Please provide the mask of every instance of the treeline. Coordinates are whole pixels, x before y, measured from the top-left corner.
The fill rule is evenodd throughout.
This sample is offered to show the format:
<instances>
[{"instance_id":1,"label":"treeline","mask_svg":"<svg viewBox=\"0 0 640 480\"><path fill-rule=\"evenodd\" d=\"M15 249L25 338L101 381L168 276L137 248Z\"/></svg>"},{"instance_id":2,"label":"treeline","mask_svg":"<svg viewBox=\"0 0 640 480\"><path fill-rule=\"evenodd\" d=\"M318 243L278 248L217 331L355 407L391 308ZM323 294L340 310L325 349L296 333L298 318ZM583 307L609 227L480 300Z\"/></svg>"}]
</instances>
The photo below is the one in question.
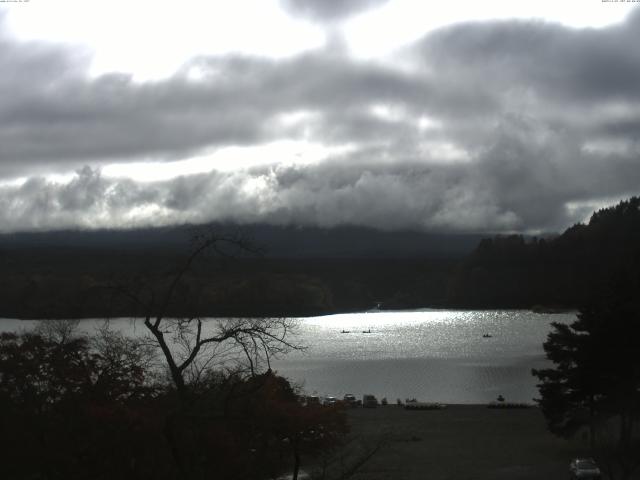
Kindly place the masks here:
<instances>
[{"instance_id":1,"label":"treeline","mask_svg":"<svg viewBox=\"0 0 640 480\"><path fill-rule=\"evenodd\" d=\"M632 263L621 269L610 271L604 280L579 309L573 323L554 322L543 346L549 363L547 368L531 371L537 378L540 397L537 401L552 433L565 438L589 438L589 452L607 472L606 478L615 479L638 478L640 442L639 419L640 413L640 312L640 268ZM612 217L607 214L597 220L609 221Z\"/></svg>"},{"instance_id":2,"label":"treeline","mask_svg":"<svg viewBox=\"0 0 640 480\"><path fill-rule=\"evenodd\" d=\"M394 241L393 234L344 229L331 233L314 230L300 233L290 229L262 229L257 244L273 253L247 253L234 258L212 254L201 258L184 280L185 295L169 307L170 315L180 316L192 313L209 316L302 316L366 310L380 304L387 309L430 307L459 308L575 308L581 306L598 283L638 260L640 240L639 198L634 197L615 206L595 212L587 225L577 224L556 237L539 238L520 235L499 236L482 240L472 236L419 236L402 231ZM161 288L189 253L189 243L175 232L161 229L157 239L153 230L145 232L152 239L144 240L142 233L91 233L86 243L84 234L27 234L0 238L0 318L76 318L137 315L130 304L112 295L114 286L126 286L128 290ZM474 238L478 243L475 249L465 253L464 247ZM421 239L434 245L422 249L417 246ZM455 248L442 246L448 242L455 244ZM281 239L291 234L286 243ZM366 241L371 233L371 245Z\"/></svg>"},{"instance_id":3,"label":"treeline","mask_svg":"<svg viewBox=\"0 0 640 480\"><path fill-rule=\"evenodd\" d=\"M188 313L186 307L198 306L200 314L210 316L303 316L369 309L380 303L387 308L411 308L445 302L447 292L447 279L458 261L471 251L480 239L477 235L432 234L407 231L389 232L357 227L342 227L331 229L286 227L282 226L213 224L199 226L187 225L154 229L40 232L0 235L0 317L19 318L73 318L136 315L130 304L111 295L114 285L125 285L129 289L141 288L156 289L162 286L189 253L194 235L204 230L224 235L239 233L260 251L246 252L236 258L223 258L214 254L200 258L185 280L185 287L190 289L189 300L171 306L171 314L178 316Z\"/></svg>"},{"instance_id":4,"label":"treeline","mask_svg":"<svg viewBox=\"0 0 640 480\"><path fill-rule=\"evenodd\" d=\"M199 260L185 280L184 288L189 290L182 303L177 299L170 307L170 314L180 316L197 307L199 314L209 316L301 316L370 309L381 301L386 308L411 308L443 302L446 296L447 278L460 258L368 258L266 258L258 256L246 256L230 259L209 255ZM0 258L3 267L0 277L0 318L79 318L129 316L137 314L125 300L113 294L113 286L123 285L130 289L157 289L167 282L171 274L183 260L188 250L180 254L159 249L142 252L116 251L105 249L26 249L13 249Z\"/></svg>"},{"instance_id":5,"label":"treeline","mask_svg":"<svg viewBox=\"0 0 640 480\"><path fill-rule=\"evenodd\" d=\"M555 238L535 238L527 239L521 235L500 236L482 240L476 249L460 266L451 280L447 303L451 305L480 308L536 308L574 308L584 304L591 292L600 289L603 283L610 281L612 274L637 267L640 257L640 197L633 197L612 207L600 210L593 214L588 224L577 224Z\"/></svg>"},{"instance_id":6,"label":"treeline","mask_svg":"<svg viewBox=\"0 0 640 480\"><path fill-rule=\"evenodd\" d=\"M302 348L291 336L297 321L285 318L220 318L205 322L199 315L199 291L193 288L193 277L208 252L226 253L250 251L251 246L238 238L208 234L195 238L191 253L173 271L161 276L161 281L152 281L149 271L142 282L114 282L105 290L130 305L142 332L133 338L111 329L108 321L89 336L78 331L79 320L43 320L34 331L0 334L0 422L3 474L14 479L99 479L122 478L201 479L207 478L250 479L275 478L290 469L295 480L302 462L320 457L324 474L330 464L340 467L328 455L343 439L347 427L341 406L303 405L295 387L271 370L271 359ZM177 305L184 315L179 318L174 313Z\"/></svg>"},{"instance_id":7,"label":"treeline","mask_svg":"<svg viewBox=\"0 0 640 480\"><path fill-rule=\"evenodd\" d=\"M261 372L239 368L220 368L217 354L202 349L195 354L202 360L198 367L181 370L179 384L171 381L157 345L149 337L130 338L105 326L90 336L77 334L74 323L67 321L45 321L34 332L0 333L0 455L3 479L37 479L251 479L274 478L287 471L297 472L302 462L309 463L320 457L327 458L332 449L340 444L347 430L344 413L341 407L304 406L289 381L269 370ZM225 327L244 332L250 329L253 340L259 341L270 328L265 323L245 323ZM165 321L162 327L187 336L193 341L201 340L182 325ZM236 335L219 345L236 345L244 340Z\"/></svg>"}]
</instances>

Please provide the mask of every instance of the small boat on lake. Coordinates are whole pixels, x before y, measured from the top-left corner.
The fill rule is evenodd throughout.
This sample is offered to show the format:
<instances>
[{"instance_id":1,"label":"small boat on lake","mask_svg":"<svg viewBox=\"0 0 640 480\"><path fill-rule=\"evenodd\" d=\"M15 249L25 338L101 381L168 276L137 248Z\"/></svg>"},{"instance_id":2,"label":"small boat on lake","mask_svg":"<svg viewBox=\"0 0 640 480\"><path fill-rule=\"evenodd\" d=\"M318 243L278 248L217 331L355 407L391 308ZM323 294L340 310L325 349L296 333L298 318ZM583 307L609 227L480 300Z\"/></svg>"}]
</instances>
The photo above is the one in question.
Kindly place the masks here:
<instances>
[{"instance_id":1,"label":"small boat on lake","mask_svg":"<svg viewBox=\"0 0 640 480\"><path fill-rule=\"evenodd\" d=\"M364 329L362 332L363 333L372 333L371 330L371 328L369 328L369 329L365 331Z\"/></svg>"},{"instance_id":2,"label":"small boat on lake","mask_svg":"<svg viewBox=\"0 0 640 480\"><path fill-rule=\"evenodd\" d=\"M492 338L492 335L488 333L484 333L486 334L483 334L483 338Z\"/></svg>"},{"instance_id":3,"label":"small boat on lake","mask_svg":"<svg viewBox=\"0 0 640 480\"><path fill-rule=\"evenodd\" d=\"M344 330L344 329L340 332L343 333L352 333L348 330Z\"/></svg>"}]
</instances>

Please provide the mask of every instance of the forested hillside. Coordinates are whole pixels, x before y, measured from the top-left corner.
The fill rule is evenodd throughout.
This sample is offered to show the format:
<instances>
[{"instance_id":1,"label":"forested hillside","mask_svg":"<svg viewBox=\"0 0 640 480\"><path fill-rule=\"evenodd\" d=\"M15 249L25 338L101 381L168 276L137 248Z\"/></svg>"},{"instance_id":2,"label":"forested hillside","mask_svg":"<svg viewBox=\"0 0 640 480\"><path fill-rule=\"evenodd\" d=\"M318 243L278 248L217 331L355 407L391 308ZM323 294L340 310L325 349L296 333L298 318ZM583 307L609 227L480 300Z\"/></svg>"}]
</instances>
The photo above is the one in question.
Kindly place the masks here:
<instances>
[{"instance_id":1,"label":"forested hillside","mask_svg":"<svg viewBox=\"0 0 640 480\"><path fill-rule=\"evenodd\" d=\"M114 287L123 287L131 291L141 291L161 297L171 277L184 261L193 246L189 240L196 231L235 232L258 248L259 252L246 252L234 258L221 258L213 254L204 255L194 264L182 282L182 301L169 306L172 315L200 314L209 315L311 315L371 308L381 302L385 308L410 308L445 302L447 279L459 261L474 248L481 237L474 235L441 235L416 232L387 232L364 228L348 227L332 229L281 227L258 225L240 227L231 225L208 225L125 231L68 231L37 233L23 233L0 236L0 316L25 318L125 316L139 314L122 296L112 294Z\"/></svg>"},{"instance_id":2,"label":"forested hillside","mask_svg":"<svg viewBox=\"0 0 640 480\"><path fill-rule=\"evenodd\" d=\"M213 255L202 256L184 278L180 300L168 307L172 315L262 315L275 316L312 315L368 309L378 305L388 309L428 307L469 308L576 308L595 286L610 279L615 272L640 265L640 198L635 197L594 213L587 225L577 224L556 237L499 236L482 240L477 236L433 235L408 232L381 232L368 229L346 228L327 231L281 227L254 227L247 230L268 253L243 255L238 258L220 258ZM171 277L189 252L188 228L138 231L64 232L0 236L0 317L45 318L124 316L140 314L126 299L112 293L114 286L161 297Z\"/></svg>"},{"instance_id":3,"label":"forested hillside","mask_svg":"<svg viewBox=\"0 0 640 480\"><path fill-rule=\"evenodd\" d=\"M634 197L615 206L597 211L592 216L588 224L578 224L566 230L562 235L550 239L538 238L526 239L521 235L503 236L482 240L476 249L461 265L451 281L447 302L453 305L475 307L528 308L534 306L549 308L571 308L582 304L589 292L611 279L618 272L638 267L640 258L640 197Z\"/></svg>"}]
</instances>

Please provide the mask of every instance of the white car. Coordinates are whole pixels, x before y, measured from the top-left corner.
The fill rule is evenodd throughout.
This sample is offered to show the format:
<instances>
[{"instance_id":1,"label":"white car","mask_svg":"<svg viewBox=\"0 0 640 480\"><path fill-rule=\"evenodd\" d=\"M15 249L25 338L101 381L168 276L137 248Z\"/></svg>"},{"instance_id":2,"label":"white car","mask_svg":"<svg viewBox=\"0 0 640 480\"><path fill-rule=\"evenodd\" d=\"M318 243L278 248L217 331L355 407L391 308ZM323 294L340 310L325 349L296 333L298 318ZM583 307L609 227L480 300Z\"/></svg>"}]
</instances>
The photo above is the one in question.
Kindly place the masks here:
<instances>
[{"instance_id":1,"label":"white car","mask_svg":"<svg viewBox=\"0 0 640 480\"><path fill-rule=\"evenodd\" d=\"M601 472L593 459L589 458L577 458L572 460L569 467L570 471L570 478L574 480L581 479L601 479Z\"/></svg>"},{"instance_id":2,"label":"white car","mask_svg":"<svg viewBox=\"0 0 640 480\"><path fill-rule=\"evenodd\" d=\"M349 406L354 406L357 404L357 400L354 394L345 394L343 400L344 403Z\"/></svg>"}]
</instances>

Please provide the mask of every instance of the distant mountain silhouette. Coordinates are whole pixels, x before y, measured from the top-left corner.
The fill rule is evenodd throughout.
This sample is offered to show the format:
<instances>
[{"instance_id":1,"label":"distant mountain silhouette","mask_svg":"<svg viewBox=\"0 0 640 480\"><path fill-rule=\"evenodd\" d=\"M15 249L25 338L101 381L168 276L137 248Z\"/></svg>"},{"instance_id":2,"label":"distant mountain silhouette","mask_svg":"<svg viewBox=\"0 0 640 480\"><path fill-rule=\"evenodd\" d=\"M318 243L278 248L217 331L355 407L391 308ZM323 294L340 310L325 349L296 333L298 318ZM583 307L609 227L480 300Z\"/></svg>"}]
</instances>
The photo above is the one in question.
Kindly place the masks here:
<instances>
[{"instance_id":1,"label":"distant mountain silhouette","mask_svg":"<svg viewBox=\"0 0 640 480\"><path fill-rule=\"evenodd\" d=\"M189 246L189 242L194 232L205 228L220 232L238 232L265 248L266 256L272 258L374 258L459 257L472 251L483 236L474 234L443 234L412 231L384 231L364 227L344 226L328 229L312 227L278 226L263 224L242 225L213 223L206 225L194 225L118 230L70 230L43 232L16 233L0 235L0 249L15 248L48 248L53 247L131 250L159 248L183 253Z\"/></svg>"},{"instance_id":2,"label":"distant mountain silhouette","mask_svg":"<svg viewBox=\"0 0 640 480\"><path fill-rule=\"evenodd\" d=\"M529 307L533 306L571 308L581 305L593 289L598 289L603 282L608 282L615 273L640 265L640 197L633 197L612 207L595 212L587 225L579 224L572 226L562 234L552 239L526 238L518 235L502 236L483 240L459 268L452 281L448 296L448 303L473 307Z\"/></svg>"},{"instance_id":3,"label":"distant mountain silhouette","mask_svg":"<svg viewBox=\"0 0 640 480\"><path fill-rule=\"evenodd\" d=\"M615 271L640 267L640 199L636 197L595 213L587 225L577 224L554 238L538 238L513 235L482 239L476 235L455 235L412 232L387 232L357 227L343 227L332 229L283 227L266 225L206 225L220 232L240 232L267 250L265 256L249 256L233 260L211 256L203 257L185 279L183 301L171 306L171 315L243 316L247 315L300 316L369 309L379 304L384 308L448 307L453 308L574 308L582 304L592 290L608 280ZM161 295L167 279L188 253L193 232L204 226L183 226L147 229L17 233L0 236L0 317L28 318L130 316L141 313L109 293L108 285L119 284Z\"/></svg>"},{"instance_id":4,"label":"distant mountain silhouette","mask_svg":"<svg viewBox=\"0 0 640 480\"><path fill-rule=\"evenodd\" d=\"M305 315L367 309L381 301L386 308L415 307L444 301L448 277L456 264L476 246L481 237L477 235L433 234L407 231L388 232L358 227L341 227L333 229L285 227L265 225L210 224L127 230L64 231L0 235L0 316L23 318L125 316L137 314L128 305L108 295L105 287L115 283L162 290L162 282L188 255L194 232L212 229L220 233L238 232L266 250L265 256L248 256L232 261L209 256L200 260L186 283L192 291L197 291L199 312L208 315ZM187 306L174 306L173 314L182 316L193 303Z\"/></svg>"}]
</instances>

